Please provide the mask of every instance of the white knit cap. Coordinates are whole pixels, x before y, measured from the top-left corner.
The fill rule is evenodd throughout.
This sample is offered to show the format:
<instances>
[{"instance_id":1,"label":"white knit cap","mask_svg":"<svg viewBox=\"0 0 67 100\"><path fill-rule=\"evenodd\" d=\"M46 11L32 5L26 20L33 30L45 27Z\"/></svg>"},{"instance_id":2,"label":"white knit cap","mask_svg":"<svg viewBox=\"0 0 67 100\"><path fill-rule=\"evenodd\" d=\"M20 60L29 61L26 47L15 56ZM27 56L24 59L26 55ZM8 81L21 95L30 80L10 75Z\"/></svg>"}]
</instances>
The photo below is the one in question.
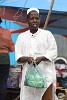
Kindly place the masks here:
<instances>
[{"instance_id":1,"label":"white knit cap","mask_svg":"<svg viewBox=\"0 0 67 100\"><path fill-rule=\"evenodd\" d=\"M27 16L28 14L28 13L34 10L34 11L38 12L39 15L39 10L36 8L29 8L27 11Z\"/></svg>"}]
</instances>

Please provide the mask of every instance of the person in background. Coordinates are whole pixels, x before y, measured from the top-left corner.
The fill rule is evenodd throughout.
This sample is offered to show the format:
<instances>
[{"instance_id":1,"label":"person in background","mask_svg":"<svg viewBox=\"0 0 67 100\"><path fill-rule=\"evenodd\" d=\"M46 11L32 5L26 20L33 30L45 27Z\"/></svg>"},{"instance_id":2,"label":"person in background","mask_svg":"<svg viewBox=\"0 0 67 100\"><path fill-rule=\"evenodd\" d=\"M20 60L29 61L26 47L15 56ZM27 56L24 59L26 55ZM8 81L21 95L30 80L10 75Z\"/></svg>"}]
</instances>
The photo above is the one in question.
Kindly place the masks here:
<instances>
[{"instance_id":1,"label":"person in background","mask_svg":"<svg viewBox=\"0 0 67 100\"><path fill-rule=\"evenodd\" d=\"M29 30L25 32L20 34L17 39L15 46L15 54L16 60L18 63L22 63L23 67L22 74L23 72L22 76L21 87L20 96L20 100L55 100L55 96L52 96L55 94L56 82L56 73L55 69L54 60L57 56L57 47L55 39L51 32L47 30L42 30L44 29L39 28L40 22L39 10L36 8L31 8L27 10L27 21L29 26ZM31 63L36 63L41 69L45 74L46 75L47 87L45 88L36 88L25 86L24 83L26 72L29 67Z\"/></svg>"},{"instance_id":2,"label":"person in background","mask_svg":"<svg viewBox=\"0 0 67 100\"><path fill-rule=\"evenodd\" d=\"M10 61L9 52L13 52L15 47L14 48L14 44L11 37L10 31L8 29L4 29L4 28L0 26L0 100L5 100L6 99L7 85L7 80L9 72L10 65ZM0 25L2 22L2 20L0 16Z\"/></svg>"}]
</instances>

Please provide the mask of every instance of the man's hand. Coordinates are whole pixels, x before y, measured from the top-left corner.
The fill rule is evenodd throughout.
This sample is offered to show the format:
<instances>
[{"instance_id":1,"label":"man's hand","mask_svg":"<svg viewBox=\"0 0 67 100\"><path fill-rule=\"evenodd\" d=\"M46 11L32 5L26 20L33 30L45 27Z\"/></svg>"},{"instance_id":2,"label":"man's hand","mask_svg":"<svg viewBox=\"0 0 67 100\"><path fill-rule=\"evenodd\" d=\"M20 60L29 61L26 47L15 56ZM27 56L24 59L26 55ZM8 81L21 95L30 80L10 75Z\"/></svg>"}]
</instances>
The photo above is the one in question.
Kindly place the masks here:
<instances>
[{"instance_id":1,"label":"man's hand","mask_svg":"<svg viewBox=\"0 0 67 100\"><path fill-rule=\"evenodd\" d=\"M26 57L26 60L28 63L29 64L34 62L34 58L32 57Z\"/></svg>"},{"instance_id":2,"label":"man's hand","mask_svg":"<svg viewBox=\"0 0 67 100\"><path fill-rule=\"evenodd\" d=\"M32 57L28 57L24 56L20 58L19 58L17 62L23 63L28 62L28 64L34 63L32 64L36 65L37 63L37 65L42 61L44 61L49 60L47 58L43 56L39 57L37 57L34 61L34 58Z\"/></svg>"},{"instance_id":3,"label":"man's hand","mask_svg":"<svg viewBox=\"0 0 67 100\"><path fill-rule=\"evenodd\" d=\"M28 62L28 64L33 63L34 62L34 58L32 57L28 57L24 56L20 58L19 58L17 62L23 63Z\"/></svg>"},{"instance_id":4,"label":"man's hand","mask_svg":"<svg viewBox=\"0 0 67 100\"><path fill-rule=\"evenodd\" d=\"M34 62L38 65L42 60L42 57L37 57Z\"/></svg>"},{"instance_id":5,"label":"man's hand","mask_svg":"<svg viewBox=\"0 0 67 100\"><path fill-rule=\"evenodd\" d=\"M38 65L41 61L47 61L48 59L46 57L42 56L41 57L37 57L34 62Z\"/></svg>"}]
</instances>

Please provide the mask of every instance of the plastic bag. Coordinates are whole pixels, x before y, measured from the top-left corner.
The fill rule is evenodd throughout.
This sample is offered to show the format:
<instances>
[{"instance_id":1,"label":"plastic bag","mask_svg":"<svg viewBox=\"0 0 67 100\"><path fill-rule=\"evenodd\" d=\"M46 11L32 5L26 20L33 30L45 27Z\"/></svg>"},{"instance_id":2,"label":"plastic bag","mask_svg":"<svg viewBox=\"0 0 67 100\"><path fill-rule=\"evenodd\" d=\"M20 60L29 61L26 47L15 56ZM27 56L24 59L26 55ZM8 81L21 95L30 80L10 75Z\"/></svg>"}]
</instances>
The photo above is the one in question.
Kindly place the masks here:
<instances>
[{"instance_id":1,"label":"plastic bag","mask_svg":"<svg viewBox=\"0 0 67 100\"><path fill-rule=\"evenodd\" d=\"M35 65L31 64L27 71L25 76L25 80L24 85L27 86L38 88L43 88L47 86L46 82L47 83L46 81L45 74L46 73L41 72L43 71L38 67L38 65L34 67L34 66Z\"/></svg>"}]
</instances>

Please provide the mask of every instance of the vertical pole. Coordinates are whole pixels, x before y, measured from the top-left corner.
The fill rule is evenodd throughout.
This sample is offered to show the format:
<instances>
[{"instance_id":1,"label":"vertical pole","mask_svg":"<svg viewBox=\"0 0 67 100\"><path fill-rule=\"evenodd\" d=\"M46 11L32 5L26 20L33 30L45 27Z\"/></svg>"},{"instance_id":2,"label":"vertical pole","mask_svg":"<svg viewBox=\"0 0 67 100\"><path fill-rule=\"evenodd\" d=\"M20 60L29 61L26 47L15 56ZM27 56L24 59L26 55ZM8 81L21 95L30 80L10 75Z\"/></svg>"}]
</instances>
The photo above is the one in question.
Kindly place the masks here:
<instances>
[{"instance_id":1,"label":"vertical pole","mask_svg":"<svg viewBox=\"0 0 67 100\"><path fill-rule=\"evenodd\" d=\"M54 4L54 0L52 0L49 11L44 25L44 30L46 30L49 19L50 15L52 11L52 8Z\"/></svg>"}]
</instances>

